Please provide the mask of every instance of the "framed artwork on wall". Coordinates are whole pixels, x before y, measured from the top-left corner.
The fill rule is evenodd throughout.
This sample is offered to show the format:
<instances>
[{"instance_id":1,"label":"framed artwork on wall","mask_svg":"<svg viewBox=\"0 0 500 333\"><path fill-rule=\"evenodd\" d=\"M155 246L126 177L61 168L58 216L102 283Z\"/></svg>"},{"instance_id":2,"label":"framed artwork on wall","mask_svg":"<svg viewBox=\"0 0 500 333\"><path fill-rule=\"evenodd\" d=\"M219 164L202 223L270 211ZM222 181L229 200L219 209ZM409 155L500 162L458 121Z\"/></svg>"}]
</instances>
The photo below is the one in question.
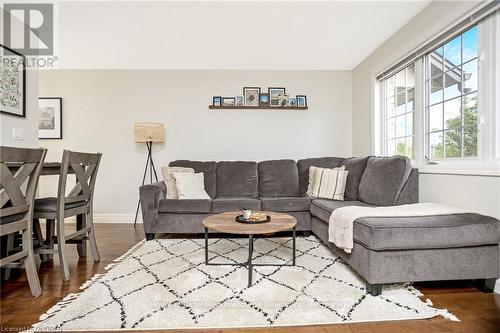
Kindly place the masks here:
<instances>
[{"instance_id":1,"label":"framed artwork on wall","mask_svg":"<svg viewBox=\"0 0 500 333\"><path fill-rule=\"evenodd\" d=\"M39 130L39 139L62 139L62 98L58 97L39 97L39 106L38 110L39 114L38 126Z\"/></svg>"},{"instance_id":2,"label":"framed artwork on wall","mask_svg":"<svg viewBox=\"0 0 500 333\"><path fill-rule=\"evenodd\" d=\"M26 118L26 65L26 60L25 56L5 46L0 44L0 71L1 75L0 94L0 112L11 115Z\"/></svg>"},{"instance_id":3,"label":"framed artwork on wall","mask_svg":"<svg viewBox=\"0 0 500 333\"><path fill-rule=\"evenodd\" d=\"M221 96L214 96L213 99L213 106L221 106L222 98Z\"/></svg>"},{"instance_id":4,"label":"framed artwork on wall","mask_svg":"<svg viewBox=\"0 0 500 333\"><path fill-rule=\"evenodd\" d=\"M234 97L222 97L222 101L221 105L224 106L235 106L236 102L236 98Z\"/></svg>"},{"instance_id":5,"label":"framed artwork on wall","mask_svg":"<svg viewBox=\"0 0 500 333\"><path fill-rule=\"evenodd\" d=\"M258 107L259 105L260 87L244 87L243 89L243 93L245 102L245 106L253 106Z\"/></svg>"},{"instance_id":6,"label":"framed artwork on wall","mask_svg":"<svg viewBox=\"0 0 500 333\"><path fill-rule=\"evenodd\" d=\"M296 95L296 99L297 107L307 107L307 99L306 95Z\"/></svg>"},{"instance_id":7,"label":"framed artwork on wall","mask_svg":"<svg viewBox=\"0 0 500 333\"><path fill-rule=\"evenodd\" d=\"M286 88L270 87L268 89L269 98L269 102L271 107L276 107L280 106L280 102L279 97L285 95L286 93Z\"/></svg>"}]
</instances>

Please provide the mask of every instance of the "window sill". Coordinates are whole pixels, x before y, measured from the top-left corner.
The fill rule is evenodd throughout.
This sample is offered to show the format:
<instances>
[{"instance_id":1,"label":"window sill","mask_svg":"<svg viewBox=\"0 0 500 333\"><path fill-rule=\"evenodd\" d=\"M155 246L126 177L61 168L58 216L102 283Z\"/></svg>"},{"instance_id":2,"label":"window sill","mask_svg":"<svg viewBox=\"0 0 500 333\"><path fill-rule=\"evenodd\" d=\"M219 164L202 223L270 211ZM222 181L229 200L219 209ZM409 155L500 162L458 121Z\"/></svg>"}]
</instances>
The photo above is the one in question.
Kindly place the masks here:
<instances>
[{"instance_id":1,"label":"window sill","mask_svg":"<svg viewBox=\"0 0 500 333\"><path fill-rule=\"evenodd\" d=\"M430 174L453 175L473 176L496 177L500 177L500 165L492 165L488 166L482 165L451 165L441 164L435 165L421 164L416 166L419 170L419 174Z\"/></svg>"}]
</instances>

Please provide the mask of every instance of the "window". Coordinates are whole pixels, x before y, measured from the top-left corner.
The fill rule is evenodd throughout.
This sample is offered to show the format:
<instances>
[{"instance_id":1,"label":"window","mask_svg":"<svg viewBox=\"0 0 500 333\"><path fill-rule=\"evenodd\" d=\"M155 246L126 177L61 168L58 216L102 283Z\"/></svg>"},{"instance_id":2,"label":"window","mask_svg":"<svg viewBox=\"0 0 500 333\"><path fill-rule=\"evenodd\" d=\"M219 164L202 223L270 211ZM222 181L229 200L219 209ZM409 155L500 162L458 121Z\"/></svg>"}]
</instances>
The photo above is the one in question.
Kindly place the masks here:
<instances>
[{"instance_id":1,"label":"window","mask_svg":"<svg viewBox=\"0 0 500 333\"><path fill-rule=\"evenodd\" d=\"M478 153L478 30L475 26L441 46L431 51L426 57L426 109L426 121L427 152L432 160L466 158L476 158Z\"/></svg>"},{"instance_id":2,"label":"window","mask_svg":"<svg viewBox=\"0 0 500 333\"><path fill-rule=\"evenodd\" d=\"M373 154L391 155L407 155L419 169L429 173L475 174L500 175L500 52L500 12L498 4L491 2L478 9L478 12L462 18L456 25L438 34L431 40L413 50L390 67L380 68L379 74L373 77Z\"/></svg>"},{"instance_id":3,"label":"window","mask_svg":"<svg viewBox=\"0 0 500 333\"><path fill-rule=\"evenodd\" d=\"M414 158L413 150L415 101L415 65L413 64L391 76L384 80L384 105L385 151L387 155L404 155L410 158Z\"/></svg>"}]
</instances>

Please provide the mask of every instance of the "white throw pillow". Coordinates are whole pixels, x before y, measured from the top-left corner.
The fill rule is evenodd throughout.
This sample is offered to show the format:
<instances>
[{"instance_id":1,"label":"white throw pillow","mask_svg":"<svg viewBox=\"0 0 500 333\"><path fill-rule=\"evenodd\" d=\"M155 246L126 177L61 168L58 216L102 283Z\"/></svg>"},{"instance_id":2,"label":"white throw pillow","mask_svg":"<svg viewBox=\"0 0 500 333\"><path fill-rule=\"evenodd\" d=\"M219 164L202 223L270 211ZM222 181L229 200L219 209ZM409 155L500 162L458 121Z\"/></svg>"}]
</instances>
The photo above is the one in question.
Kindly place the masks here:
<instances>
[{"instance_id":1,"label":"white throw pillow","mask_svg":"<svg viewBox=\"0 0 500 333\"><path fill-rule=\"evenodd\" d=\"M315 197L331 199L343 201L347 179L348 171L345 171L345 166L331 169L311 166L309 170L309 182L307 194Z\"/></svg>"},{"instance_id":2,"label":"white throw pillow","mask_svg":"<svg viewBox=\"0 0 500 333\"><path fill-rule=\"evenodd\" d=\"M195 173L194 169L190 168L182 167L162 167L161 170L166 187L167 191L166 195L166 199L177 199L179 198L175 181L173 174L175 172L184 172Z\"/></svg>"},{"instance_id":3,"label":"white throw pillow","mask_svg":"<svg viewBox=\"0 0 500 333\"><path fill-rule=\"evenodd\" d=\"M175 172L173 174L177 188L179 199L211 199L207 193L204 188L204 173Z\"/></svg>"}]
</instances>

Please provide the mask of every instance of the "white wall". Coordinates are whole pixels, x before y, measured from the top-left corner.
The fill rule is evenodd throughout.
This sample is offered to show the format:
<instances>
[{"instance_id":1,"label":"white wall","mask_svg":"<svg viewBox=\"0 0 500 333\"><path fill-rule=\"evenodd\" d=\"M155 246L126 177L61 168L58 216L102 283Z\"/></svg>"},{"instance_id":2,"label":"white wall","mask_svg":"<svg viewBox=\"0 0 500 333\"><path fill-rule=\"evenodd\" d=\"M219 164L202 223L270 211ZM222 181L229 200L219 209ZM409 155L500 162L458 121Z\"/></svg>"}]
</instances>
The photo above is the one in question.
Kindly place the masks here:
<instances>
[{"instance_id":1,"label":"white wall","mask_svg":"<svg viewBox=\"0 0 500 333\"><path fill-rule=\"evenodd\" d=\"M97 216L103 218L103 214L134 214L138 196L138 191L146 157L146 148L133 142L133 122L148 121L161 122L166 125L166 144L154 146L154 156L157 166L167 165L169 161L176 159L211 160L258 160L284 158L294 159L317 156L351 156L351 75L349 71L214 71L82 70L40 72L40 96L63 97L63 140L40 140L40 145L49 148L47 160L60 160L63 149L103 152L103 157L96 189L95 209ZM208 110L213 95L242 95L242 86L259 86L265 89L269 86L285 86L289 94L307 94L309 107L308 111L260 110ZM42 196L55 189L55 182L44 179L40 185ZM131 220L129 215L124 215L125 219Z\"/></svg>"}]
</instances>

